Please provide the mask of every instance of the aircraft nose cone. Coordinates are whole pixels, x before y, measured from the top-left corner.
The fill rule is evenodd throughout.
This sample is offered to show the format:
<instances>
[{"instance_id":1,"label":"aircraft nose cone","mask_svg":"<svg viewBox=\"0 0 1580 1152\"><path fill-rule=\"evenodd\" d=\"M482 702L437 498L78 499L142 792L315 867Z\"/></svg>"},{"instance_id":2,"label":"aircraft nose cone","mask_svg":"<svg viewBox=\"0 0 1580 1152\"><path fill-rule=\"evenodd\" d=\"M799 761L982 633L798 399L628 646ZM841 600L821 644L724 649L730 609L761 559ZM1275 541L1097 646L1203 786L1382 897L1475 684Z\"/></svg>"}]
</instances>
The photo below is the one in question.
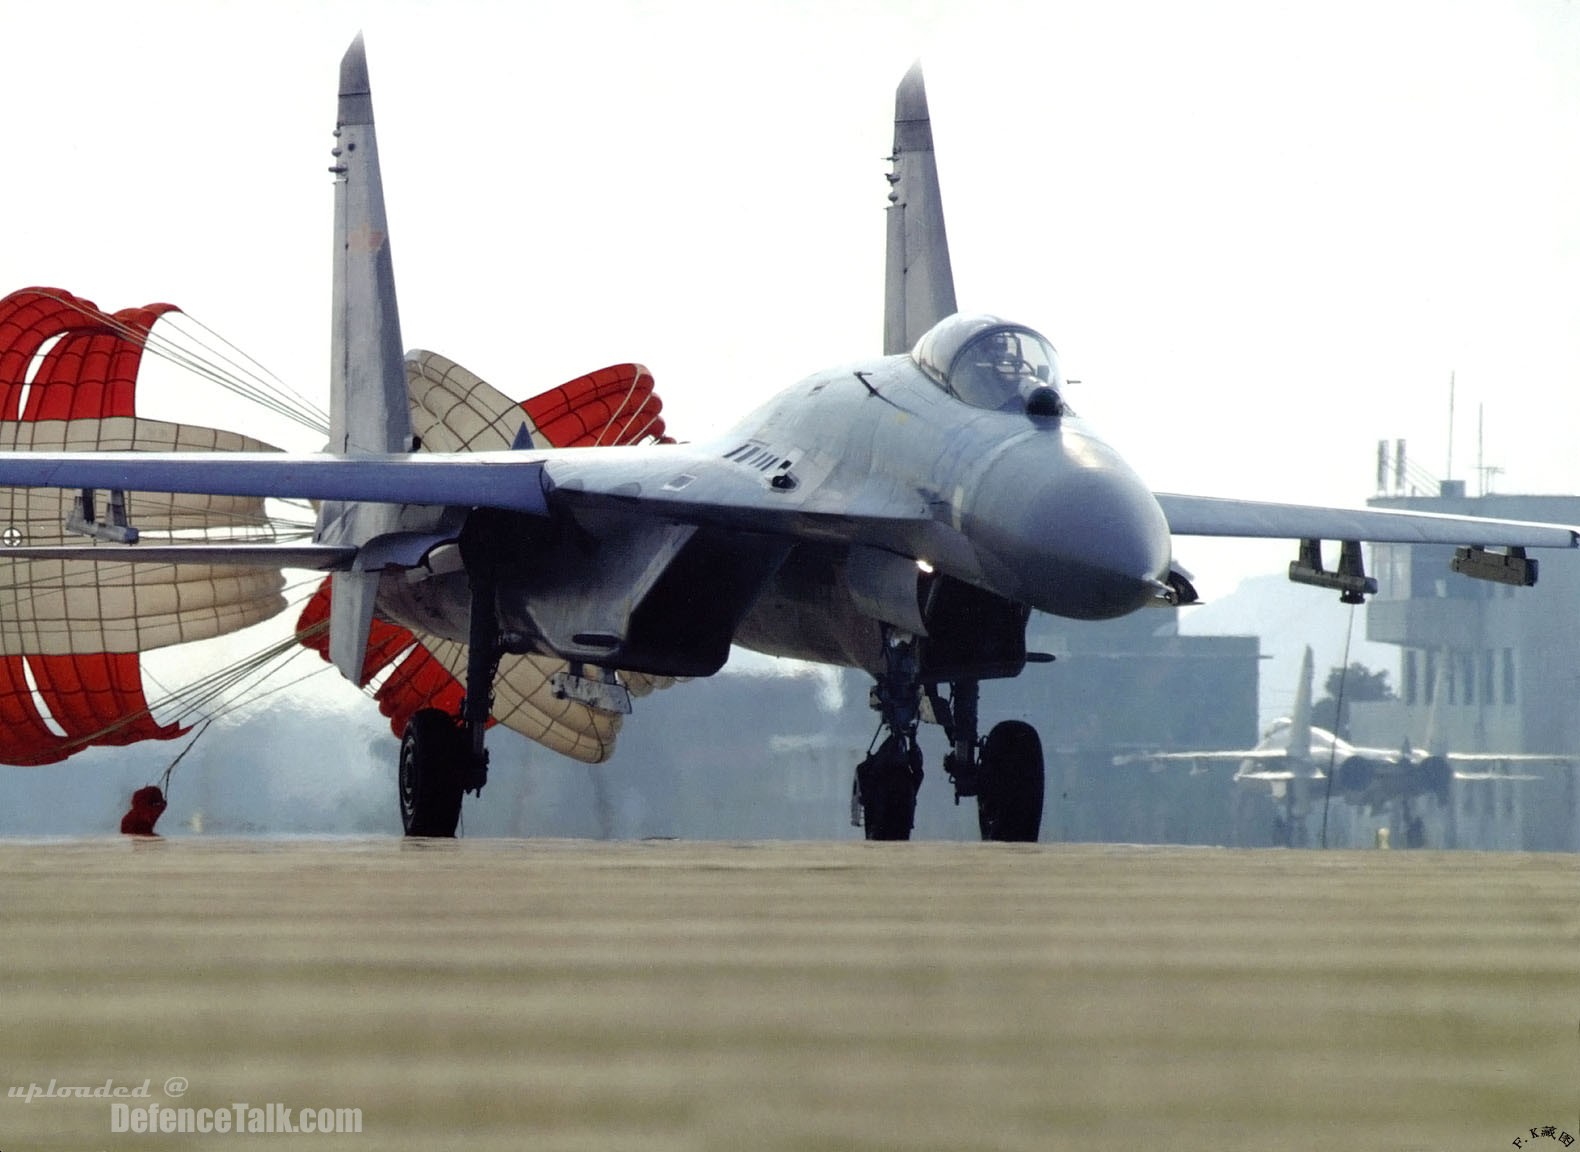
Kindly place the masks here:
<instances>
[{"instance_id":1,"label":"aircraft nose cone","mask_svg":"<svg viewBox=\"0 0 1580 1152\"><path fill-rule=\"evenodd\" d=\"M1043 562L1032 586L1053 612L1078 618L1097 619L1123 615L1155 600L1169 566L1171 550L1167 523L1150 490L1117 459L1114 466L1075 468L1041 493L1036 508L1030 509L1028 527L1040 542Z\"/></svg>"},{"instance_id":2,"label":"aircraft nose cone","mask_svg":"<svg viewBox=\"0 0 1580 1152\"><path fill-rule=\"evenodd\" d=\"M1121 459L1100 442L1067 436L1056 454L1046 451L1046 441L1027 445L1027 451L1007 451L982 478L973 535L980 551L992 558L994 580L1014 598L1053 614L1080 619L1101 619L1124 615L1155 600L1169 568L1171 549L1167 523L1152 493Z\"/></svg>"}]
</instances>

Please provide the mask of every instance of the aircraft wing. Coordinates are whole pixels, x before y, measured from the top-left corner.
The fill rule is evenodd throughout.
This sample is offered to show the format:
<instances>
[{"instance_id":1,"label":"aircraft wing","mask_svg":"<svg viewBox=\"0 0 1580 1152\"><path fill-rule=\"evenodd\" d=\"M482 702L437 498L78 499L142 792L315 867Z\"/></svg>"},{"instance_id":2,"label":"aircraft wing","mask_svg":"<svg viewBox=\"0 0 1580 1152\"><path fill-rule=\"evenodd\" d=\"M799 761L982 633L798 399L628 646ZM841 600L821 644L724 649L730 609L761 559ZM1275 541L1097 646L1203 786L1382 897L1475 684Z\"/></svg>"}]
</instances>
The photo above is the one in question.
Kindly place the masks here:
<instances>
[{"instance_id":1,"label":"aircraft wing","mask_svg":"<svg viewBox=\"0 0 1580 1152\"><path fill-rule=\"evenodd\" d=\"M1280 748L1260 748L1256 749L1185 751L1158 753L1125 754L1114 758L1114 765L1120 765L1142 762L1199 762L1240 763L1247 761L1269 763L1282 762L1288 759L1288 752Z\"/></svg>"},{"instance_id":2,"label":"aircraft wing","mask_svg":"<svg viewBox=\"0 0 1580 1152\"><path fill-rule=\"evenodd\" d=\"M273 453L49 452L0 453L0 486L108 489L493 508L545 516L553 503L570 508L639 509L671 521L812 539L851 542L939 559L969 549L945 528L924 496L872 473L856 488L823 484L835 462L805 458L786 474L794 483L777 488L768 474L728 462L712 451L688 446L652 446L475 452L338 455ZM1385 510L1353 510L1163 494L1157 496L1173 534L1543 547L1576 547L1580 533L1562 526ZM957 570L973 566L973 556L954 555Z\"/></svg>"},{"instance_id":3,"label":"aircraft wing","mask_svg":"<svg viewBox=\"0 0 1580 1152\"><path fill-rule=\"evenodd\" d=\"M44 487L129 491L134 525L137 491L176 492L455 507L484 507L546 516L551 508L636 510L667 521L810 539L849 542L942 559L949 553L968 570L976 562L969 549L937 519L928 500L875 474L853 489L821 484L835 463L801 460L792 482L775 488L771 475L725 461L714 451L673 444L623 447L338 456L329 454L156 452L0 452L0 487ZM287 556L285 545L177 545L209 563L261 563L262 549L276 548L280 564L320 568L347 567L347 557L307 545L294 546L302 555ZM83 547L88 559L169 559L145 545ZM84 558L58 549L26 548L25 542L10 555ZM241 556L257 549L260 560Z\"/></svg>"},{"instance_id":4,"label":"aircraft wing","mask_svg":"<svg viewBox=\"0 0 1580 1152\"><path fill-rule=\"evenodd\" d=\"M1506 521L1387 509L1345 509L1160 493L1155 495L1174 535L1294 539L1353 540L1376 543L1396 543L1571 548L1580 546L1580 532L1568 527L1517 521Z\"/></svg>"},{"instance_id":5,"label":"aircraft wing","mask_svg":"<svg viewBox=\"0 0 1580 1152\"><path fill-rule=\"evenodd\" d=\"M796 462L793 470L767 474L722 460L716 452L682 445L644 449L585 449L556 453L544 463L549 504L572 509L636 509L672 522L813 540L854 543L951 562L957 570L973 570L978 562L968 543L951 531L925 496L875 472L853 486L824 483L837 462L808 456ZM770 479L782 474L789 486L777 488Z\"/></svg>"},{"instance_id":6,"label":"aircraft wing","mask_svg":"<svg viewBox=\"0 0 1580 1152\"><path fill-rule=\"evenodd\" d=\"M1451 765L1464 764L1492 764L1501 763L1544 764L1554 766L1573 765L1580 761L1580 757L1558 754L1484 753L1448 753L1444 757Z\"/></svg>"},{"instance_id":7,"label":"aircraft wing","mask_svg":"<svg viewBox=\"0 0 1580 1152\"><path fill-rule=\"evenodd\" d=\"M115 489L131 492L147 491L436 505L490 506L540 514L545 512L540 453L388 454L337 456L328 454L159 452L0 452L0 486Z\"/></svg>"},{"instance_id":8,"label":"aircraft wing","mask_svg":"<svg viewBox=\"0 0 1580 1152\"><path fill-rule=\"evenodd\" d=\"M1538 764L1553 766L1562 766L1580 763L1580 756L1551 753L1467 752L1447 752L1439 755L1451 765L1491 765L1503 763ZM1353 746L1350 754L1388 762L1397 763L1401 761L1401 754L1398 748L1388 749ZM1412 756L1417 760L1432 754L1416 749Z\"/></svg>"}]
</instances>

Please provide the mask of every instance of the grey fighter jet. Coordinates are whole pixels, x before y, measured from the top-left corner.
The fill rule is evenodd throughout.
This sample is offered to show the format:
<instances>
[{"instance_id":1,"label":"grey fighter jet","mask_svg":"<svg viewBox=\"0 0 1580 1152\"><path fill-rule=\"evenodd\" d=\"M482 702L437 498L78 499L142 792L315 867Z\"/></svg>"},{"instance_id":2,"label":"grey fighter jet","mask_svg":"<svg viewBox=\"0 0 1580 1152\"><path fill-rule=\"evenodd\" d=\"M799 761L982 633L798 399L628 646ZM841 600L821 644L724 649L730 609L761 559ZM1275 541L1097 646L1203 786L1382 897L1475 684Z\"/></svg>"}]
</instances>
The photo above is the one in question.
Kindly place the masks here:
<instances>
[{"instance_id":1,"label":"grey fighter jet","mask_svg":"<svg viewBox=\"0 0 1580 1152\"><path fill-rule=\"evenodd\" d=\"M856 770L856 799L869 838L908 838L922 769L915 733L924 716L943 724L951 746L944 765L958 796L976 797L985 838L1036 840L1044 783L1040 740L1028 724L1006 721L979 738L979 682L1018 675L1030 659L1024 629L1032 609L1089 621L1195 598L1188 576L1172 562L1173 534L1286 538L1300 543L1291 576L1357 598L1376 588L1362 568L1362 540L1463 544L1459 567L1469 575L1530 584L1537 571L1526 547L1575 547L1578 536L1567 527L1156 494L1070 406L1055 346L1034 329L994 315L957 313L922 73L914 68L898 87L889 212L884 356L829 369L792 385L718 438L704 443L545 449L523 428L514 451L419 452L414 436L366 60L359 36L342 61L333 161L335 193L331 444L324 453L0 452L0 485L81 491L70 526L97 539L80 547L15 545L10 556L204 562L317 568L334 572L329 654L344 675L359 683L374 615L468 647L460 715L425 709L406 726L400 754L400 801L408 834L453 836L462 796L486 782L485 733L499 661L527 653L562 661L554 693L602 715L629 711L629 676L698 677L718 672L735 643L767 653L867 670L886 737ZM312 545L138 544L126 494L144 491L308 498L322 502ZM1337 568L1323 565L1321 541L1341 544Z\"/></svg>"},{"instance_id":2,"label":"grey fighter jet","mask_svg":"<svg viewBox=\"0 0 1580 1152\"><path fill-rule=\"evenodd\" d=\"M1309 645L1304 651L1292 714L1274 720L1253 748L1154 752L1116 756L1113 763L1189 764L1237 763L1233 783L1238 786L1263 790L1283 809L1275 822L1275 838L1290 847L1306 846L1306 819L1316 801L1328 796L1377 813L1397 804L1405 848L1424 847L1425 825L1414 806L1430 801L1447 808L1454 782L1530 782L1541 777L1512 770L1516 767L1574 769L1578 758L1561 754L1510 752L1458 752L1449 750L1441 723L1440 704L1448 698L1447 659L1439 663L1427 722L1425 748L1413 748L1407 736L1397 748L1362 747L1312 723L1313 654Z\"/></svg>"}]
</instances>

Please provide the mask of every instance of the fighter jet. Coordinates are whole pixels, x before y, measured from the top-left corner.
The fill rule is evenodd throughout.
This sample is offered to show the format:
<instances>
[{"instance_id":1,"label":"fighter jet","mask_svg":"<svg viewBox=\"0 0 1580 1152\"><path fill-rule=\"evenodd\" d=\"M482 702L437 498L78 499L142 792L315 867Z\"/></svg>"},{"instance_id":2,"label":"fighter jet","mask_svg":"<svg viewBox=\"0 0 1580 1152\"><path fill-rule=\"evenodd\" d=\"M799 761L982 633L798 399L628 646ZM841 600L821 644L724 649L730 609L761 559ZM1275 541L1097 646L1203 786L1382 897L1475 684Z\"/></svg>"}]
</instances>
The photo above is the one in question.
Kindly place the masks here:
<instances>
[{"instance_id":1,"label":"fighter jet","mask_svg":"<svg viewBox=\"0 0 1580 1152\"><path fill-rule=\"evenodd\" d=\"M1531 584L1537 571L1525 548L1577 546L1569 527L1156 494L1071 406L1056 347L1036 329L993 314L957 311L923 75L913 67L897 90L888 214L883 356L830 368L792 385L715 440L552 449L521 410L489 405L480 422L516 428L510 450L437 451L414 435L410 365L445 379L450 404L464 405L487 388L428 352L405 357L366 57L360 35L342 59L332 161L335 198L330 444L322 454L40 451L0 453L0 485L75 492L67 526L94 539L84 546L11 542L9 557L309 567L333 572L328 652L345 677L364 683L371 627L389 621L464 650L464 701L419 710L403 728L398 791L407 834L453 836L463 794L483 790L488 764L485 734L500 662L529 657L551 663L553 696L598 718L630 712L633 682L715 674L734 646L868 671L883 738L855 771L855 802L869 839L908 838L923 768L916 732L924 718L942 724L951 747L943 762L958 797L975 797L985 839L1036 840L1040 826L1044 772L1040 740L1029 724L1007 720L979 736L980 682L1019 674L1030 661L1024 630L1032 610L1091 621L1196 599L1189 577L1173 560L1173 535L1279 537L1301 542L1290 576L1358 599L1377 587L1363 569L1361 541L1457 543L1467 575ZM311 544L137 542L136 494L155 492L320 500ZM1340 542L1338 567L1323 565L1323 540Z\"/></svg>"},{"instance_id":2,"label":"fighter jet","mask_svg":"<svg viewBox=\"0 0 1580 1152\"><path fill-rule=\"evenodd\" d=\"M1540 777L1511 771L1511 766L1574 767L1577 758L1558 754L1518 753L1470 753L1449 751L1439 721L1439 704L1447 697L1446 660L1439 665L1424 750L1413 747L1407 737L1396 748L1360 747L1312 723L1313 655L1309 646L1303 656L1295 701L1290 715L1273 721L1254 748L1143 753L1117 756L1114 763L1238 763L1233 785L1264 790L1279 807L1274 839L1293 847L1304 845L1306 821L1313 804L1328 799L1340 800L1375 813L1397 807L1406 847L1424 847L1426 826L1415 809L1427 800L1448 806L1452 782L1531 781Z\"/></svg>"}]
</instances>

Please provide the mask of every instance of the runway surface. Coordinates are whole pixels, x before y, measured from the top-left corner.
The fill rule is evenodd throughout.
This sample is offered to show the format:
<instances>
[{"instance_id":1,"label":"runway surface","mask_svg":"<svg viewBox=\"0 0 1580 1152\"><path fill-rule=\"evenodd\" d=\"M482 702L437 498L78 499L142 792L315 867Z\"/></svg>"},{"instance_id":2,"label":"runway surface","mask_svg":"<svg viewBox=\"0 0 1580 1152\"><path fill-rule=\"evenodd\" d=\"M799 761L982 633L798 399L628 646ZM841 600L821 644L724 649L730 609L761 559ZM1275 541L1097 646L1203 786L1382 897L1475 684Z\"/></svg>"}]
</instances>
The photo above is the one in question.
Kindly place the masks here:
<instances>
[{"instance_id":1,"label":"runway surface","mask_svg":"<svg viewBox=\"0 0 1580 1152\"><path fill-rule=\"evenodd\" d=\"M5 1085L150 1086L153 1103L230 1111L233 1103L361 1109L361 1135L215 1136L114 1134L107 1099L0 1099L0 1149L283 1147L413 1149L1102 1149L1462 1149L1555 1148L1580 1126L1580 857L1504 854L1336 853L1059 846L178 840L0 843L0 1033ZM164 1090L172 1076L189 1082L179 1099Z\"/></svg>"}]
</instances>

